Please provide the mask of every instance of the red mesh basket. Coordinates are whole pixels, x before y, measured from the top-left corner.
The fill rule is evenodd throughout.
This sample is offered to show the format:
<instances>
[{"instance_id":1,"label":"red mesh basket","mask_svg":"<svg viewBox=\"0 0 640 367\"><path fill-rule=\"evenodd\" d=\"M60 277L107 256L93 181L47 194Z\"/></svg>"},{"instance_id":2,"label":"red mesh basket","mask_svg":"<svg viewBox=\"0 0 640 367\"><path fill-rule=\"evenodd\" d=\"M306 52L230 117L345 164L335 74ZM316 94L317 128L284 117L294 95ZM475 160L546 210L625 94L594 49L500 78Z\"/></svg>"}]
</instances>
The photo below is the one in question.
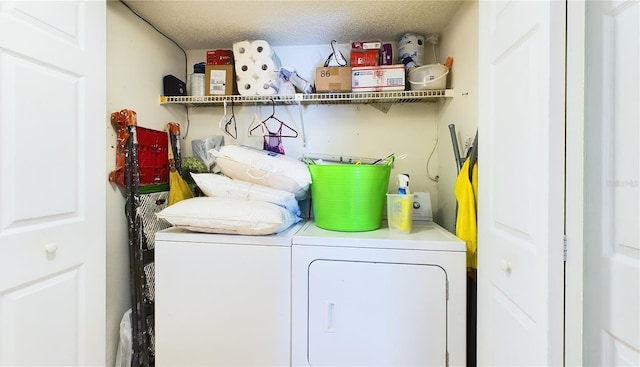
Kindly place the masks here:
<instances>
[{"instance_id":1,"label":"red mesh basket","mask_svg":"<svg viewBox=\"0 0 640 367\"><path fill-rule=\"evenodd\" d=\"M129 126L136 126L136 133L138 145L137 153L138 157L137 165L139 173L140 185L162 184L169 182L168 145L168 137L166 132L137 126L136 112L129 110L122 110L111 115L111 122L118 130L116 157L116 169L109 174L109 180L121 186L125 186L124 177L125 177L124 166L126 151L126 145L129 135L127 128Z\"/></svg>"},{"instance_id":2,"label":"red mesh basket","mask_svg":"<svg viewBox=\"0 0 640 367\"><path fill-rule=\"evenodd\" d=\"M144 185L164 183L169 183L168 147L168 138L166 132L149 129L141 127L136 128L138 144L138 165L140 185Z\"/></svg>"}]
</instances>

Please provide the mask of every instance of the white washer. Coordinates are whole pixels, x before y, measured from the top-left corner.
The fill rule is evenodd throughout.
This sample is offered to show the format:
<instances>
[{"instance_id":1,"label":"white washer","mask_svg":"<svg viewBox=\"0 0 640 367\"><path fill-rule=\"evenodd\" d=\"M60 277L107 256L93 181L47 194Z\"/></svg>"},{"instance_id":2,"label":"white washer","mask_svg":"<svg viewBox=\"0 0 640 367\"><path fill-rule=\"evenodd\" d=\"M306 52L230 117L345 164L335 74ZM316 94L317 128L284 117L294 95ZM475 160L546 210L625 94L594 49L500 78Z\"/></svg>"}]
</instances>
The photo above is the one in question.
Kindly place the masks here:
<instances>
[{"instance_id":1,"label":"white washer","mask_svg":"<svg viewBox=\"0 0 640 367\"><path fill-rule=\"evenodd\" d=\"M324 230L309 222L293 237L292 256L292 366L464 366L466 359L466 260L465 243L433 222L414 222L411 234L392 233L385 224L378 230L366 232L343 232Z\"/></svg>"},{"instance_id":2,"label":"white washer","mask_svg":"<svg viewBox=\"0 0 640 367\"><path fill-rule=\"evenodd\" d=\"M172 228L158 232L155 237L155 338L156 366L290 366L291 278L291 250L292 236L302 225L298 224L281 233L268 236L253 236L198 233Z\"/></svg>"}]
</instances>

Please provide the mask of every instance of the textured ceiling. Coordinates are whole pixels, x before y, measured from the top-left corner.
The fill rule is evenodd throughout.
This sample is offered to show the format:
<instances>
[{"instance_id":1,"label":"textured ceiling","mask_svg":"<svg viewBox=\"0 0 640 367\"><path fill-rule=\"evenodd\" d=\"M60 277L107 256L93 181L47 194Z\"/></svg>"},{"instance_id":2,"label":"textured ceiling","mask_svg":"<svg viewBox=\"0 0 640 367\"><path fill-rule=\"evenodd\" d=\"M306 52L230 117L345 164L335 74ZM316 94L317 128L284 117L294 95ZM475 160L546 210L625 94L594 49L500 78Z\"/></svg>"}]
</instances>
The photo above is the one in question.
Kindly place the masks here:
<instances>
[{"instance_id":1,"label":"textured ceiling","mask_svg":"<svg viewBox=\"0 0 640 367\"><path fill-rule=\"evenodd\" d=\"M413 32L425 35L440 32L448 23L462 2L449 0L377 1L344 0L340 1L323 0L273 1L213 0L125 0L126 4L176 42L186 50L218 48L230 48L233 43L242 40L265 39L273 46L316 45L330 43L334 38L339 43L347 43L354 40L370 40L397 41L405 32Z\"/></svg>"}]
</instances>

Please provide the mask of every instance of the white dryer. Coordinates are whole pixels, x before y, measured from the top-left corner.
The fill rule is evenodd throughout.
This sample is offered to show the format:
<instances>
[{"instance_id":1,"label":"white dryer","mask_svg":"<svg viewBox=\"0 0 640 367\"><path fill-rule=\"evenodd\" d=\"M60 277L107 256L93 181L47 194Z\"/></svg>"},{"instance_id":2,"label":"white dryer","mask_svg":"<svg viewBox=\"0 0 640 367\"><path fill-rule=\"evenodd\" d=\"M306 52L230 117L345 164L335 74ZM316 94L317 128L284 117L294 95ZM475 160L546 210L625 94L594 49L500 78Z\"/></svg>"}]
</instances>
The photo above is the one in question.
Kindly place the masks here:
<instances>
[{"instance_id":1,"label":"white dryer","mask_svg":"<svg viewBox=\"0 0 640 367\"><path fill-rule=\"evenodd\" d=\"M466 268L465 243L433 222L414 222L411 234L392 233L385 224L378 230L366 232L341 232L324 230L309 222L293 237L292 256L292 366L465 366L466 326Z\"/></svg>"}]
</instances>

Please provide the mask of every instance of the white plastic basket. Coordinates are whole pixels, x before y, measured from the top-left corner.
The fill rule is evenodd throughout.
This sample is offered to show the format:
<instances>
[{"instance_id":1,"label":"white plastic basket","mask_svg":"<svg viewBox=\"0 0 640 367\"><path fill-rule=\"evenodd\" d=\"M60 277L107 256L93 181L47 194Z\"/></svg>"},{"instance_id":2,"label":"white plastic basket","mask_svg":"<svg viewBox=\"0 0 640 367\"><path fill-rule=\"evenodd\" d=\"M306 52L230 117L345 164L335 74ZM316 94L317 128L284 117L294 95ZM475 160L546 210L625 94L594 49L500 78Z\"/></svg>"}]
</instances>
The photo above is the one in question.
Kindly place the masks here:
<instances>
[{"instance_id":1,"label":"white plastic basket","mask_svg":"<svg viewBox=\"0 0 640 367\"><path fill-rule=\"evenodd\" d=\"M408 76L411 90L424 90L445 89L447 76L449 72L448 68L440 64L431 64L418 67L411 71Z\"/></svg>"}]
</instances>

